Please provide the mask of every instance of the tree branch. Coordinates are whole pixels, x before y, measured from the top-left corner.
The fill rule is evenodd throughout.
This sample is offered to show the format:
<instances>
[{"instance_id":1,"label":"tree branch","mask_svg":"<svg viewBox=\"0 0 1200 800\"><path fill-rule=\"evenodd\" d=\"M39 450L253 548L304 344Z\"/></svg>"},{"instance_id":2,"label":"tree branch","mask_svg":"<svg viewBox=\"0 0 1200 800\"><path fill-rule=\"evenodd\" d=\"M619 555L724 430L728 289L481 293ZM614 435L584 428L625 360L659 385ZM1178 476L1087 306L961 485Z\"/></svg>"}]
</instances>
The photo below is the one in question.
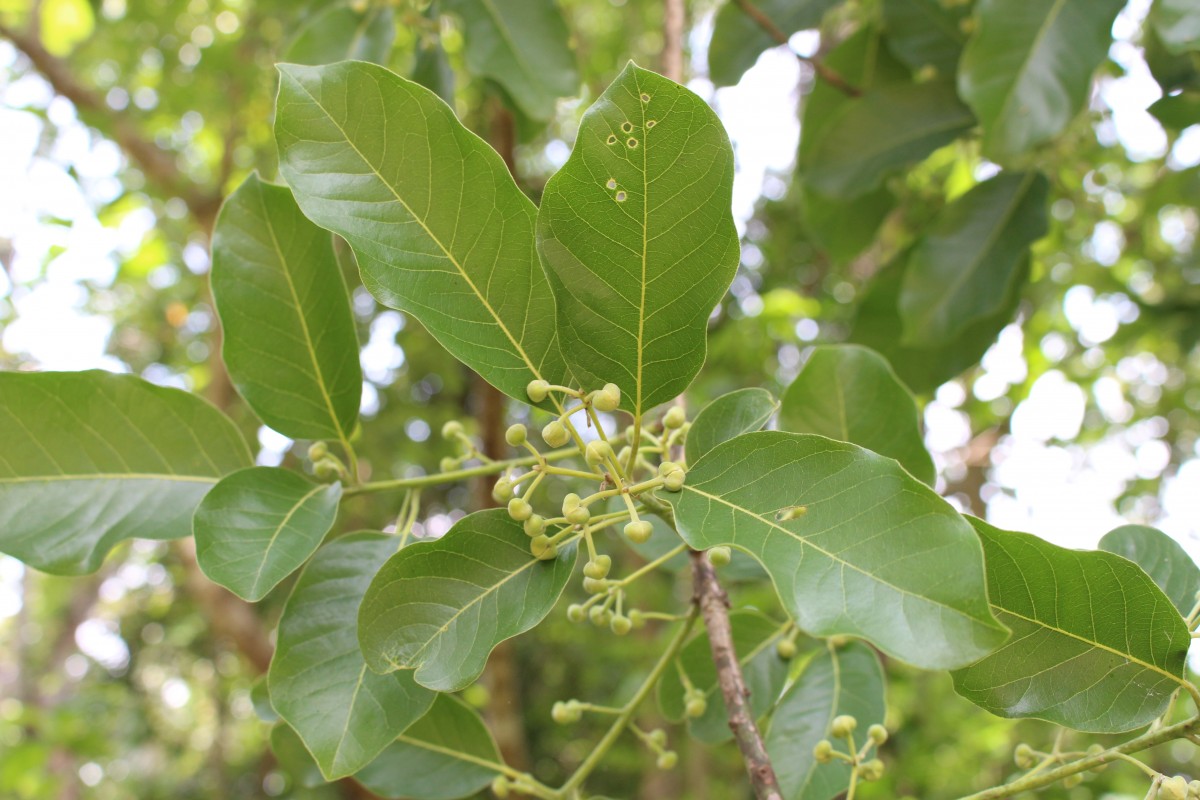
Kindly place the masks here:
<instances>
[{"instance_id":1,"label":"tree branch","mask_svg":"<svg viewBox=\"0 0 1200 800\"><path fill-rule=\"evenodd\" d=\"M852 85L836 71L817 58L802 55L789 46L789 37L766 14L749 0L733 0L739 9L780 45L787 45L795 57L802 62L809 64L819 78L840 91L852 97L861 96L861 91Z\"/></svg>"},{"instance_id":2,"label":"tree branch","mask_svg":"<svg viewBox=\"0 0 1200 800\"><path fill-rule=\"evenodd\" d=\"M664 44L661 56L663 75L677 83L683 84L684 74L683 46L685 31L686 14L683 0L666 0L664 4Z\"/></svg>"},{"instance_id":3,"label":"tree branch","mask_svg":"<svg viewBox=\"0 0 1200 800\"><path fill-rule=\"evenodd\" d=\"M715 570L702 552L692 550L690 554L694 584L695 600L700 609L708 632L712 654L729 719L729 724L745 762L755 797L759 800L783 800L773 767L748 702L749 694L733 642L731 625L728 613L729 604L728 597L718 580Z\"/></svg>"}]
</instances>

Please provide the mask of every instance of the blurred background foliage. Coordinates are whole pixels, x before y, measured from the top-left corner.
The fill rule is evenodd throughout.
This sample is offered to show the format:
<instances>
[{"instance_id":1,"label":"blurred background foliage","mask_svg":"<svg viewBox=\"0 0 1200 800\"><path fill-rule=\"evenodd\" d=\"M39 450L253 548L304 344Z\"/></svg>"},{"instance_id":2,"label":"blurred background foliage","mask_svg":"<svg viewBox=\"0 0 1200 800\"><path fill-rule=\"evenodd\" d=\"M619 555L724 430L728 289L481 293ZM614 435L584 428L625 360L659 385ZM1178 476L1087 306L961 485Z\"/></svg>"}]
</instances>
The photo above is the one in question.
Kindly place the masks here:
<instances>
[{"instance_id":1,"label":"blurred background foliage","mask_svg":"<svg viewBox=\"0 0 1200 800\"><path fill-rule=\"evenodd\" d=\"M271 126L277 60L329 60L329 32L352 22L354 54L416 76L451 101L465 122L514 158L518 180L533 198L567 156L581 113L628 59L655 66L663 46L663 4L654 0L562 0L582 80L581 96L560 100L546 119L533 119L493 80L469 69L460 20L416 0L346 4L313 0L0 0L0 368L9 369L115 368L203 393L238 420L266 463L305 467L306 446L261 427L227 384L206 280L208 236L221 198L253 170L276 176ZM1050 178L1049 234L1038 243L1016 309L972 346L956 341L899 369L926 401L927 438L940 470L939 489L961 507L1070 543L1091 545L1113 521L1162 523L1173 480L1180 495L1200 489L1200 262L1195 245L1200 178L1197 55L1168 52L1144 22L1148 4L1134 1L1117 19L1116 38L1087 111L1033 161ZM353 782L307 788L305 771L268 749L269 713L256 692L287 583L253 610L200 577L187 543L131 543L118 548L96 575L76 580L41 575L0 556L0 798L369 797ZM784 167L748 174L750 202L739 216L744 259L731 293L712 318L708 364L689 396L693 408L734 387L763 386L778 393L796 374L813 342L872 340L868 328L886 302L888 269L949 202L992 173L974 138L944 146L848 207L825 206ZM599 730L590 723L564 729L549 722L554 700L616 696L648 666L642 633L620 640L588 638L557 614L508 650L509 679L493 675L464 696L489 714L508 756L554 785L585 757ZM365 366L364 433L357 445L368 475L399 476L433 471L453 449L436 434L445 421L479 412L473 379L404 314L378 307L346 260ZM1048 748L1055 734L1049 725L995 719L953 695L948 676L889 665L892 738L883 755L897 766L861 797L946 798L1005 780L1016 741ZM732 747L706 748L673 729L681 767L661 773L633 737L625 737L592 785L599 795L723 800L738 795L742 768ZM783 93L770 98L803 111L816 83L811 66L773 49L735 89L715 91L706 56L719 4L714 0L691 2L685 41L690 85L742 131L757 112L754 85L785 61ZM881 17L881 0L847 0L792 38L795 48L820 55ZM1039 517L1030 464L1050 474L1092 475L1087 500ZM439 535L473 502L470 486L425 492L418 535ZM1073 789L1051 788L1046 797L1142 797L1145 779L1118 766ZM344 505L342 529L386 527L398 511L399 497L364 496ZM638 605L664 608L687 598L687 582L666 574L639 588ZM1151 71L1162 90L1180 98L1152 119L1121 90L1145 92ZM768 585L739 584L738 603L778 611ZM1184 769L1169 746L1151 754L1151 765L1168 772ZM958 378L922 381L944 361L970 365ZM966 16L966 1L942 3L944 12ZM1172 531L1197 553L1178 518ZM662 723L648 707L642 727Z\"/></svg>"}]
</instances>

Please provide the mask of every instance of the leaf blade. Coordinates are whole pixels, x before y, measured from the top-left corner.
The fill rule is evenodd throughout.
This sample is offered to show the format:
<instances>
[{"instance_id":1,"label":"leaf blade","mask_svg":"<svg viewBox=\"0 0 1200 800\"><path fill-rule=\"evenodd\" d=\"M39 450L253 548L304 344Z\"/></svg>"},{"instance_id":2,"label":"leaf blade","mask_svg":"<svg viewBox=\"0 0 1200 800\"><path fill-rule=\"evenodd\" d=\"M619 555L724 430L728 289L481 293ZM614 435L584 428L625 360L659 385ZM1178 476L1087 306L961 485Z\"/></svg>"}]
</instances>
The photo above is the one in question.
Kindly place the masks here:
<instances>
[{"instance_id":1,"label":"leaf blade","mask_svg":"<svg viewBox=\"0 0 1200 800\"><path fill-rule=\"evenodd\" d=\"M688 431L685 443L685 455L688 463L693 463L718 444L741 434L761 429L781 406L769 391L759 388L745 388L724 394L710 402L697 414Z\"/></svg>"},{"instance_id":2,"label":"leaf blade","mask_svg":"<svg viewBox=\"0 0 1200 800\"><path fill-rule=\"evenodd\" d=\"M1137 525L1126 525L1114 529L1101 538L1098 548L1122 556L1139 565L1171 601L1180 614L1186 617L1198 601L1197 595L1200 591L1200 568L1178 542L1155 528Z\"/></svg>"}]
</instances>

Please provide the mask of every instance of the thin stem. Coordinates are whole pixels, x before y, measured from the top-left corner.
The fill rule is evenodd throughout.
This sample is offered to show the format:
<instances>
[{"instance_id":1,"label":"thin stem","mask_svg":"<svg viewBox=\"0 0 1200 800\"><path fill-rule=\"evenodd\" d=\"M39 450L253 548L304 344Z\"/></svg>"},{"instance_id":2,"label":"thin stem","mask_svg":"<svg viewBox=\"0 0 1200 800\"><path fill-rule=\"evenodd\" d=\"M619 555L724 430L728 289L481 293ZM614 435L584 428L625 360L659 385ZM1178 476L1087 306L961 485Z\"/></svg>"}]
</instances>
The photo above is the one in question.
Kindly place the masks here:
<instances>
[{"instance_id":1,"label":"thin stem","mask_svg":"<svg viewBox=\"0 0 1200 800\"><path fill-rule=\"evenodd\" d=\"M563 448L545 454L539 457L529 456L511 459L494 461L474 467L410 478L381 481L346 487L343 492L343 497L393 490L423 487L455 482L474 477L500 473L512 467L534 465L541 460L554 461L572 457L579 454L575 448Z\"/></svg>"},{"instance_id":2,"label":"thin stem","mask_svg":"<svg viewBox=\"0 0 1200 800\"><path fill-rule=\"evenodd\" d=\"M396 737L396 741L437 753L502 774L511 779L522 783L527 791L535 796L544 800L558 800L559 795L551 788L537 781L530 775L514 768L509 765L456 750L436 745L430 742L415 739L402 734Z\"/></svg>"},{"instance_id":3,"label":"thin stem","mask_svg":"<svg viewBox=\"0 0 1200 800\"><path fill-rule=\"evenodd\" d=\"M635 581L644 575L653 571L671 559L683 552L687 549L687 545L681 545L648 563L634 572L614 583L613 587L624 587Z\"/></svg>"},{"instance_id":4,"label":"thin stem","mask_svg":"<svg viewBox=\"0 0 1200 800\"><path fill-rule=\"evenodd\" d=\"M862 92L852 85L839 73L817 58L802 55L790 47L789 38L766 14L749 0L733 0L740 10L780 45L787 45L797 59L810 65L820 79L847 95L853 97L859 96Z\"/></svg>"}]
</instances>

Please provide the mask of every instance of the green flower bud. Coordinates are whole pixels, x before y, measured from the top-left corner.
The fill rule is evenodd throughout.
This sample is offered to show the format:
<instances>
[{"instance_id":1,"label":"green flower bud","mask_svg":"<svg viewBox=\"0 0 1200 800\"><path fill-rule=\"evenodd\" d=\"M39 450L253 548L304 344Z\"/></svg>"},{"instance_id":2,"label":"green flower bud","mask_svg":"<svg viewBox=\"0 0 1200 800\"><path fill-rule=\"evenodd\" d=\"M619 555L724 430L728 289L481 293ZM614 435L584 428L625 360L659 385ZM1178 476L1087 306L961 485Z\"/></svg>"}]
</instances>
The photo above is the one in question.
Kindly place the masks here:
<instances>
[{"instance_id":1,"label":"green flower bud","mask_svg":"<svg viewBox=\"0 0 1200 800\"><path fill-rule=\"evenodd\" d=\"M1187 800L1188 790L1188 781L1183 776L1177 775L1163 780L1159 789L1159 795L1160 800Z\"/></svg>"},{"instance_id":2,"label":"green flower bud","mask_svg":"<svg viewBox=\"0 0 1200 800\"><path fill-rule=\"evenodd\" d=\"M505 437L508 444L515 447L523 445L527 439L527 429L525 425L517 423L510 426L506 432Z\"/></svg>"},{"instance_id":3,"label":"green flower bud","mask_svg":"<svg viewBox=\"0 0 1200 800\"><path fill-rule=\"evenodd\" d=\"M614 615L611 609L607 609L600 606L594 606L589 612L589 619L594 626L601 627L609 625Z\"/></svg>"},{"instance_id":4,"label":"green flower bud","mask_svg":"<svg viewBox=\"0 0 1200 800\"><path fill-rule=\"evenodd\" d=\"M543 533L546 525L544 517L537 514L532 514L529 518L524 521L523 527L526 534L531 537L537 536Z\"/></svg>"},{"instance_id":5,"label":"green flower bud","mask_svg":"<svg viewBox=\"0 0 1200 800\"><path fill-rule=\"evenodd\" d=\"M594 394L592 398L592 405L598 410L605 412L611 412L616 411L619 406L621 397L620 388L615 384L611 383L607 383L602 389Z\"/></svg>"},{"instance_id":6,"label":"green flower bud","mask_svg":"<svg viewBox=\"0 0 1200 800\"><path fill-rule=\"evenodd\" d=\"M577 701L573 700L565 702L555 702L552 707L552 718L556 723L564 725L578 722L582 716L582 709Z\"/></svg>"},{"instance_id":7,"label":"green flower bud","mask_svg":"<svg viewBox=\"0 0 1200 800\"><path fill-rule=\"evenodd\" d=\"M682 466L677 463L672 461L663 461L659 464L658 471L659 476L664 477L676 471L682 470Z\"/></svg>"},{"instance_id":8,"label":"green flower bud","mask_svg":"<svg viewBox=\"0 0 1200 800\"><path fill-rule=\"evenodd\" d=\"M564 498L562 504L562 511L564 516L580 505L581 499L579 495L575 493L568 493Z\"/></svg>"},{"instance_id":9,"label":"green flower bud","mask_svg":"<svg viewBox=\"0 0 1200 800\"><path fill-rule=\"evenodd\" d=\"M453 439L464 432L463 425L457 420L450 420L443 425L441 432L442 438L449 440Z\"/></svg>"},{"instance_id":10,"label":"green flower bud","mask_svg":"<svg viewBox=\"0 0 1200 800\"><path fill-rule=\"evenodd\" d=\"M887 730L882 724L872 724L868 729L868 738L877 746L884 744L887 740L889 735Z\"/></svg>"},{"instance_id":11,"label":"green flower bud","mask_svg":"<svg viewBox=\"0 0 1200 800\"><path fill-rule=\"evenodd\" d=\"M313 462L321 461L329 452L328 445L322 441L317 441L312 444L308 450L308 458Z\"/></svg>"},{"instance_id":12,"label":"green flower bud","mask_svg":"<svg viewBox=\"0 0 1200 800\"><path fill-rule=\"evenodd\" d=\"M844 738L850 735L857 727L857 722L856 718L850 715L837 715L832 722L830 731L832 736L836 738Z\"/></svg>"},{"instance_id":13,"label":"green flower bud","mask_svg":"<svg viewBox=\"0 0 1200 800\"><path fill-rule=\"evenodd\" d=\"M608 581L603 579L598 579L590 577L585 577L582 582L583 589L590 594L600 594L606 592L608 587Z\"/></svg>"},{"instance_id":14,"label":"green flower bud","mask_svg":"<svg viewBox=\"0 0 1200 800\"><path fill-rule=\"evenodd\" d=\"M632 628L632 623L628 617L622 615L618 615L613 617L610 623L610 629L614 634L622 636L628 634Z\"/></svg>"},{"instance_id":15,"label":"green flower bud","mask_svg":"<svg viewBox=\"0 0 1200 800\"><path fill-rule=\"evenodd\" d=\"M560 447L564 445L569 441L570 437L564 425L559 420L554 420L547 424L542 430L542 436L544 441L551 447Z\"/></svg>"},{"instance_id":16,"label":"green flower bud","mask_svg":"<svg viewBox=\"0 0 1200 800\"><path fill-rule=\"evenodd\" d=\"M604 463L606 459L613 455L613 451L611 445L601 440L595 440L588 443L585 449L585 459L588 464L595 466Z\"/></svg>"},{"instance_id":17,"label":"green flower bud","mask_svg":"<svg viewBox=\"0 0 1200 800\"><path fill-rule=\"evenodd\" d=\"M684 410L681 406L675 405L670 408L663 418L663 423L666 428L671 429L676 429L681 427L686 421L686 414Z\"/></svg>"},{"instance_id":18,"label":"green flower bud","mask_svg":"<svg viewBox=\"0 0 1200 800\"><path fill-rule=\"evenodd\" d=\"M639 629L643 627L646 623L646 619L644 613L638 609L634 609L629 612L629 616L634 628Z\"/></svg>"},{"instance_id":19,"label":"green flower bud","mask_svg":"<svg viewBox=\"0 0 1200 800\"><path fill-rule=\"evenodd\" d=\"M726 546L711 547L707 552L707 556L710 563L716 567L724 566L730 563L732 554L730 548Z\"/></svg>"},{"instance_id":20,"label":"green flower bud","mask_svg":"<svg viewBox=\"0 0 1200 800\"><path fill-rule=\"evenodd\" d=\"M452 457L443 457L439 463L439 470L442 472L449 472L456 469L458 465L458 461Z\"/></svg>"},{"instance_id":21,"label":"green flower bud","mask_svg":"<svg viewBox=\"0 0 1200 800\"><path fill-rule=\"evenodd\" d=\"M557 544L550 544L549 546L534 554L537 559L543 561L547 561L555 559L558 555Z\"/></svg>"},{"instance_id":22,"label":"green flower bud","mask_svg":"<svg viewBox=\"0 0 1200 800\"><path fill-rule=\"evenodd\" d=\"M647 737L652 745L660 748L665 746L668 740L667 733L662 728L656 728L648 733Z\"/></svg>"},{"instance_id":23,"label":"green flower bud","mask_svg":"<svg viewBox=\"0 0 1200 800\"><path fill-rule=\"evenodd\" d=\"M1189 799L1191 796L1200 797L1200 779L1196 780L1192 780L1189 784L1189 793L1190 791Z\"/></svg>"},{"instance_id":24,"label":"green flower bud","mask_svg":"<svg viewBox=\"0 0 1200 800\"><path fill-rule=\"evenodd\" d=\"M795 643L789 639L781 639L776 645L776 651L778 656L785 660L789 660L795 657L797 650Z\"/></svg>"},{"instance_id":25,"label":"green flower bud","mask_svg":"<svg viewBox=\"0 0 1200 800\"><path fill-rule=\"evenodd\" d=\"M673 492L677 492L681 490L684 484L686 473L681 469L665 475L663 485L666 490Z\"/></svg>"},{"instance_id":26,"label":"green flower bud","mask_svg":"<svg viewBox=\"0 0 1200 800\"><path fill-rule=\"evenodd\" d=\"M550 390L550 385L547 381L540 379L531 380L527 385L526 390L527 395L532 402L539 403L546 399Z\"/></svg>"},{"instance_id":27,"label":"green flower bud","mask_svg":"<svg viewBox=\"0 0 1200 800\"><path fill-rule=\"evenodd\" d=\"M321 480L334 480L340 477L340 471L336 462L327 458L318 462L314 465L314 475Z\"/></svg>"},{"instance_id":28,"label":"green flower bud","mask_svg":"<svg viewBox=\"0 0 1200 800\"><path fill-rule=\"evenodd\" d=\"M507 510L510 517L516 521L523 522L531 517L533 512L530 504L522 498L518 497L514 497L507 503Z\"/></svg>"},{"instance_id":29,"label":"green flower bud","mask_svg":"<svg viewBox=\"0 0 1200 800\"><path fill-rule=\"evenodd\" d=\"M577 506L570 511L564 514L568 522L574 525L585 525L589 520L591 515L589 510L585 507L581 506Z\"/></svg>"},{"instance_id":30,"label":"green flower bud","mask_svg":"<svg viewBox=\"0 0 1200 800\"><path fill-rule=\"evenodd\" d=\"M612 561L610 556L606 555L598 555L597 557L586 564L584 569L584 573L587 577L599 580L605 578L609 573Z\"/></svg>"},{"instance_id":31,"label":"green flower bud","mask_svg":"<svg viewBox=\"0 0 1200 800\"><path fill-rule=\"evenodd\" d=\"M813 753L814 759L820 764L825 764L830 763L833 759L834 750L831 742L826 739L822 739L814 746Z\"/></svg>"},{"instance_id":32,"label":"green flower bud","mask_svg":"<svg viewBox=\"0 0 1200 800\"><path fill-rule=\"evenodd\" d=\"M567 617L570 622L575 623L582 623L586 618L586 612L581 604L571 604L567 610Z\"/></svg>"},{"instance_id":33,"label":"green flower bud","mask_svg":"<svg viewBox=\"0 0 1200 800\"><path fill-rule=\"evenodd\" d=\"M678 755L673 751L663 751L658 757L656 763L657 767L662 770L671 770L678 764Z\"/></svg>"},{"instance_id":34,"label":"green flower bud","mask_svg":"<svg viewBox=\"0 0 1200 800\"><path fill-rule=\"evenodd\" d=\"M644 543L650 539L653 533L653 526L648 520L639 520L627 523L624 527L624 534L630 541L636 544Z\"/></svg>"},{"instance_id":35,"label":"green flower bud","mask_svg":"<svg viewBox=\"0 0 1200 800\"><path fill-rule=\"evenodd\" d=\"M868 761L859 767L859 773L861 778L866 781L876 781L882 778L885 766L881 759L876 758Z\"/></svg>"},{"instance_id":36,"label":"green flower bud","mask_svg":"<svg viewBox=\"0 0 1200 800\"><path fill-rule=\"evenodd\" d=\"M552 546L549 538L543 534L533 537L530 542L530 552L536 557L540 557L540 553Z\"/></svg>"},{"instance_id":37,"label":"green flower bud","mask_svg":"<svg viewBox=\"0 0 1200 800\"><path fill-rule=\"evenodd\" d=\"M698 718L703 716L707 709L707 702L702 694L695 694L688 699L685 705L685 715L690 718Z\"/></svg>"},{"instance_id":38,"label":"green flower bud","mask_svg":"<svg viewBox=\"0 0 1200 800\"><path fill-rule=\"evenodd\" d=\"M508 778L502 775L498 775L493 780L490 787L493 794L502 800L510 796L511 784Z\"/></svg>"},{"instance_id":39,"label":"green flower bud","mask_svg":"<svg viewBox=\"0 0 1200 800\"><path fill-rule=\"evenodd\" d=\"M1037 755L1027 743L1019 743L1014 750L1014 762L1017 767L1024 770L1033 768L1037 762Z\"/></svg>"},{"instance_id":40,"label":"green flower bud","mask_svg":"<svg viewBox=\"0 0 1200 800\"><path fill-rule=\"evenodd\" d=\"M495 482L492 492L492 498L496 503L505 504L514 497L512 482L506 478L500 478Z\"/></svg>"}]
</instances>

